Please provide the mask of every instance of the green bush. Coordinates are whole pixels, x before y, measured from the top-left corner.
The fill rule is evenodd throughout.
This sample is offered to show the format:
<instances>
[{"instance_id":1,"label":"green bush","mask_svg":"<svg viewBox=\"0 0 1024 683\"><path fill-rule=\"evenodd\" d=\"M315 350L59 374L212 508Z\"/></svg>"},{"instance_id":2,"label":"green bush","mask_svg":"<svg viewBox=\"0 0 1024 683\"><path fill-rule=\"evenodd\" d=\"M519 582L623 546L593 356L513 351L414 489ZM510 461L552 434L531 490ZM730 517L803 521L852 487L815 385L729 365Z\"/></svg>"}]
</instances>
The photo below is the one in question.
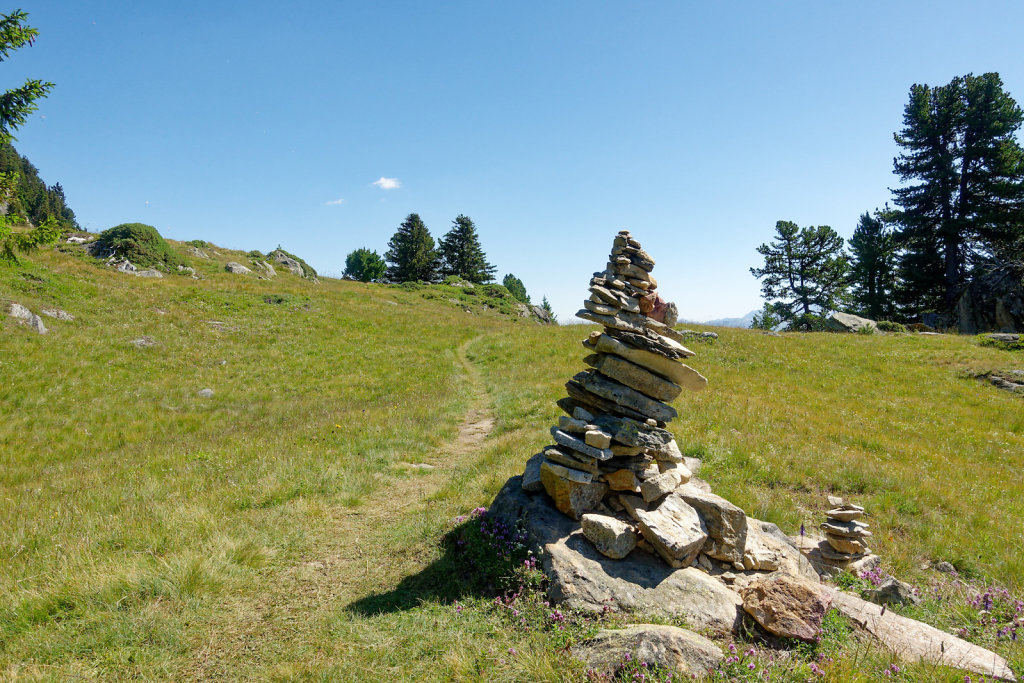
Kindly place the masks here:
<instances>
[{"instance_id":1,"label":"green bush","mask_svg":"<svg viewBox=\"0 0 1024 683\"><path fill-rule=\"evenodd\" d=\"M877 322L878 331L887 332L907 333L907 329L904 325L896 322L882 320Z\"/></svg>"},{"instance_id":2,"label":"green bush","mask_svg":"<svg viewBox=\"0 0 1024 683\"><path fill-rule=\"evenodd\" d=\"M136 266L154 268L166 271L174 270L178 265L187 265L186 261L170 247L154 227L139 223L129 223L116 226L101 233L96 242L101 253L110 252L127 259Z\"/></svg>"},{"instance_id":3,"label":"green bush","mask_svg":"<svg viewBox=\"0 0 1024 683\"><path fill-rule=\"evenodd\" d=\"M207 248L213 245L204 240L197 239L195 240L190 240L185 243L189 245L198 248Z\"/></svg>"}]
</instances>

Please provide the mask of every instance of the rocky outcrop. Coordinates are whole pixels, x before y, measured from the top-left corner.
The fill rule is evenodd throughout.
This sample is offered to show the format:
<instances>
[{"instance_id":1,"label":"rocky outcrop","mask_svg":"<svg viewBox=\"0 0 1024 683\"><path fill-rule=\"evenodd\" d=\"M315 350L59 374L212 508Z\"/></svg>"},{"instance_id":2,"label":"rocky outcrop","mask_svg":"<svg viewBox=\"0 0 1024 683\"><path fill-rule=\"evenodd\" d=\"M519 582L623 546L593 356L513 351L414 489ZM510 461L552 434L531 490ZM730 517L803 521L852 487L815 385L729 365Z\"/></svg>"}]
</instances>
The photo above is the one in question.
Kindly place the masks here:
<instances>
[{"instance_id":1,"label":"rocky outcrop","mask_svg":"<svg viewBox=\"0 0 1024 683\"><path fill-rule=\"evenodd\" d=\"M47 334L48 330L40 317L32 312L27 308L15 302L10 302L7 306L7 312L9 316L26 324L35 331L40 334Z\"/></svg>"},{"instance_id":2,"label":"rocky outcrop","mask_svg":"<svg viewBox=\"0 0 1024 683\"><path fill-rule=\"evenodd\" d=\"M691 631L673 626L642 624L615 630L605 629L600 631L592 638L572 647L571 654L595 674L611 679L625 663L631 661L686 676L702 676L717 666L724 656L721 650L715 643Z\"/></svg>"},{"instance_id":3,"label":"rocky outcrop","mask_svg":"<svg viewBox=\"0 0 1024 683\"><path fill-rule=\"evenodd\" d=\"M237 262L231 261L233 262L228 262L225 266L225 270L230 273L247 275L252 273L251 269Z\"/></svg>"},{"instance_id":4,"label":"rocky outcrop","mask_svg":"<svg viewBox=\"0 0 1024 683\"><path fill-rule=\"evenodd\" d=\"M877 331L877 323L872 320L847 313L835 312L826 319L826 326L830 331L855 333L864 330Z\"/></svg>"},{"instance_id":5,"label":"rocky outcrop","mask_svg":"<svg viewBox=\"0 0 1024 683\"><path fill-rule=\"evenodd\" d=\"M958 300L956 311L956 321L960 332L971 334L989 331L1010 332L1024 332L1024 279L1020 273L1008 268L1001 268L975 278L966 288Z\"/></svg>"}]
</instances>

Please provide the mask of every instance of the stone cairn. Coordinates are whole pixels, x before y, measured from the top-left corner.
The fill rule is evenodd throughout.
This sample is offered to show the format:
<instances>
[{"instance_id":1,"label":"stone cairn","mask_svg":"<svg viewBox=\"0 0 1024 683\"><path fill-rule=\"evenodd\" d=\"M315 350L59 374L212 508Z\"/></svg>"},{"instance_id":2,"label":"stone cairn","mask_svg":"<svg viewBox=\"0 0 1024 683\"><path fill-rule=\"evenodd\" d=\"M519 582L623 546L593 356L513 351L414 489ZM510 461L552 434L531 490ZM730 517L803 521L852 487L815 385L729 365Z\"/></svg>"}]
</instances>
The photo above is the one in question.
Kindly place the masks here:
<instances>
[{"instance_id":1,"label":"stone cairn","mask_svg":"<svg viewBox=\"0 0 1024 683\"><path fill-rule=\"evenodd\" d=\"M826 513L826 522L819 525L826 538L819 546L819 552L824 559L839 563L848 563L869 556L871 551L866 544L866 538L871 536L868 524L858 521L864 514L864 507L843 502L842 498L829 496L828 501L830 508Z\"/></svg>"},{"instance_id":2,"label":"stone cairn","mask_svg":"<svg viewBox=\"0 0 1024 683\"><path fill-rule=\"evenodd\" d=\"M555 443L531 458L523 478L523 488L530 492L545 491L559 511L581 522L583 533L603 555L620 560L637 547L656 554L672 567L690 566L703 553L742 569L760 568L758 559L743 551L747 520L743 511L698 485L666 424L678 415L669 404L685 388L698 391L708 384L706 378L680 361L696 354L682 345L683 336L662 320L675 323L675 306L660 299L652 272L654 261L626 230L616 235L607 268L590 279L590 296L576 316L602 324L605 330L592 333L582 344L592 354L583 359L590 368L574 376L566 385L568 395L557 403L567 414L550 430Z\"/></svg>"}]
</instances>

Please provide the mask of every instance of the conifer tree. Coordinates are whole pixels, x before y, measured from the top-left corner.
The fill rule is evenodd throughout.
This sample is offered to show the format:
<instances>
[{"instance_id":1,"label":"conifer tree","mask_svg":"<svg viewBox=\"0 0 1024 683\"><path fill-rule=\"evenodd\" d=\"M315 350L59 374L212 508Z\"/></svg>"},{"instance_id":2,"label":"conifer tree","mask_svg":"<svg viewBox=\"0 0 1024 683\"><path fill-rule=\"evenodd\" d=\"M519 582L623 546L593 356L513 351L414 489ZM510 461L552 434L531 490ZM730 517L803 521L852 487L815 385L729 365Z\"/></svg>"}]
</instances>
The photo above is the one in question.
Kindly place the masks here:
<instances>
[{"instance_id":1,"label":"conifer tree","mask_svg":"<svg viewBox=\"0 0 1024 683\"><path fill-rule=\"evenodd\" d=\"M28 79L20 87L0 93L0 142L8 142L13 139L13 131L26 121L28 117L36 108L35 101L47 95L54 84L36 79ZM12 51L33 44L38 34L38 30L24 23L28 16L24 11L17 10L5 15L0 15L0 61L4 61Z\"/></svg>"},{"instance_id":2,"label":"conifer tree","mask_svg":"<svg viewBox=\"0 0 1024 683\"><path fill-rule=\"evenodd\" d=\"M1024 120L1024 113L1004 90L998 73L990 73L957 77L944 86L913 85L903 114L904 128L893 136L903 151L894 161L894 171L906 185L893 190L895 203L900 208L892 214L899 227L901 298L912 314L928 308L952 315L961 289L970 278L973 267L992 258L1002 262L1019 258L1024 228L1024 152L1014 136Z\"/></svg>"},{"instance_id":3,"label":"conifer tree","mask_svg":"<svg viewBox=\"0 0 1024 683\"><path fill-rule=\"evenodd\" d=\"M342 276L363 282L380 281L384 276L387 269L383 259L374 251L364 248L360 248L348 254L346 258L346 266Z\"/></svg>"},{"instance_id":4,"label":"conifer tree","mask_svg":"<svg viewBox=\"0 0 1024 683\"><path fill-rule=\"evenodd\" d=\"M765 267L749 269L755 277L763 279L762 293L774 313L791 328L814 329L818 317L837 309L845 297L848 268L848 257L843 251L844 239L829 226L799 228L796 224L788 221L777 221L776 226L776 240L770 244L763 244L756 250L765 257Z\"/></svg>"},{"instance_id":5,"label":"conifer tree","mask_svg":"<svg viewBox=\"0 0 1024 683\"><path fill-rule=\"evenodd\" d=\"M556 322L557 320L556 316L545 294L542 298L541 308L547 313L549 317L552 322Z\"/></svg>"},{"instance_id":6,"label":"conifer tree","mask_svg":"<svg viewBox=\"0 0 1024 683\"><path fill-rule=\"evenodd\" d=\"M496 268L487 262L472 221L469 217L461 214L453 221L452 229L441 238L437 249L441 260L441 273L445 276L453 275L478 284L492 281Z\"/></svg>"},{"instance_id":7,"label":"conifer tree","mask_svg":"<svg viewBox=\"0 0 1024 683\"><path fill-rule=\"evenodd\" d=\"M876 320L891 318L894 312L895 266L896 242L891 232L887 229L878 211L873 217L867 211L862 215L849 242L851 253L850 281L852 289L852 299L859 313Z\"/></svg>"},{"instance_id":8,"label":"conifer tree","mask_svg":"<svg viewBox=\"0 0 1024 683\"><path fill-rule=\"evenodd\" d=\"M418 214L410 213L388 243L389 249L384 259L388 263L387 274L388 279L394 282L419 281L432 282L437 278L438 262L434 240Z\"/></svg>"},{"instance_id":9,"label":"conifer tree","mask_svg":"<svg viewBox=\"0 0 1024 683\"><path fill-rule=\"evenodd\" d=\"M525 287L522 281L512 274L507 274L503 280L503 284L515 299L525 304L531 304L530 298L526 291Z\"/></svg>"}]
</instances>

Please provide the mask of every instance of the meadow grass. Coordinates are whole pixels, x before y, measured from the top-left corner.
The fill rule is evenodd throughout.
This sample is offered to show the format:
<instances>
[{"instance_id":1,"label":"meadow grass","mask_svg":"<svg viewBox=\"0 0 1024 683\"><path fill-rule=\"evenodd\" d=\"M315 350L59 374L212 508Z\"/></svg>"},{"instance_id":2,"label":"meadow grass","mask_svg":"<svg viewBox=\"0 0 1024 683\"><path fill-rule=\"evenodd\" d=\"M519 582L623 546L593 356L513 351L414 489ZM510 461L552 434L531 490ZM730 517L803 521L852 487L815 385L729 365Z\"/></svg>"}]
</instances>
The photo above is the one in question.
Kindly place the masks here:
<instances>
[{"instance_id":1,"label":"meadow grass","mask_svg":"<svg viewBox=\"0 0 1024 683\"><path fill-rule=\"evenodd\" d=\"M45 319L52 333L42 337L6 318L0 324L0 678L27 679L585 680L563 649L595 623L583 620L568 636L551 625L548 610L531 592L516 609L532 616L525 627L487 592L474 587L445 539L457 516L488 503L508 477L521 473L526 459L548 442L565 381L582 367L584 327L543 327L422 294L420 290L321 279L319 285L283 272L270 281L224 273L224 261L245 259L244 253L209 246L210 260L190 259L201 280L174 275L154 281L117 273L74 253L43 251L20 268L0 267L0 297L32 308L58 306L76 315L74 323ZM827 492L866 505L886 569L925 588L935 577L922 563L949 560L970 580L995 583L1021 594L1024 504L1019 464L1024 448L1024 402L972 377L983 370L1022 367L1021 355L956 336L787 334L780 337L723 328L716 344L695 344L692 365L711 379L707 390L675 401L681 417L671 425L683 449L705 460L701 473L718 493L789 533L821 521ZM878 680L892 660L854 638L835 655L821 680ZM977 615L966 607L974 584L965 583L957 600L929 602L914 615L955 631ZM494 413L495 428L475 453L450 449L468 408L480 405ZM963 680L962 675L923 665L900 669L905 680ZM804 680L807 658L785 670L774 662L775 680ZM996 640L985 643L1024 666L1020 646ZM419 461L438 466L426 472L401 465ZM144 335L157 343L141 349L130 342Z\"/></svg>"}]
</instances>

